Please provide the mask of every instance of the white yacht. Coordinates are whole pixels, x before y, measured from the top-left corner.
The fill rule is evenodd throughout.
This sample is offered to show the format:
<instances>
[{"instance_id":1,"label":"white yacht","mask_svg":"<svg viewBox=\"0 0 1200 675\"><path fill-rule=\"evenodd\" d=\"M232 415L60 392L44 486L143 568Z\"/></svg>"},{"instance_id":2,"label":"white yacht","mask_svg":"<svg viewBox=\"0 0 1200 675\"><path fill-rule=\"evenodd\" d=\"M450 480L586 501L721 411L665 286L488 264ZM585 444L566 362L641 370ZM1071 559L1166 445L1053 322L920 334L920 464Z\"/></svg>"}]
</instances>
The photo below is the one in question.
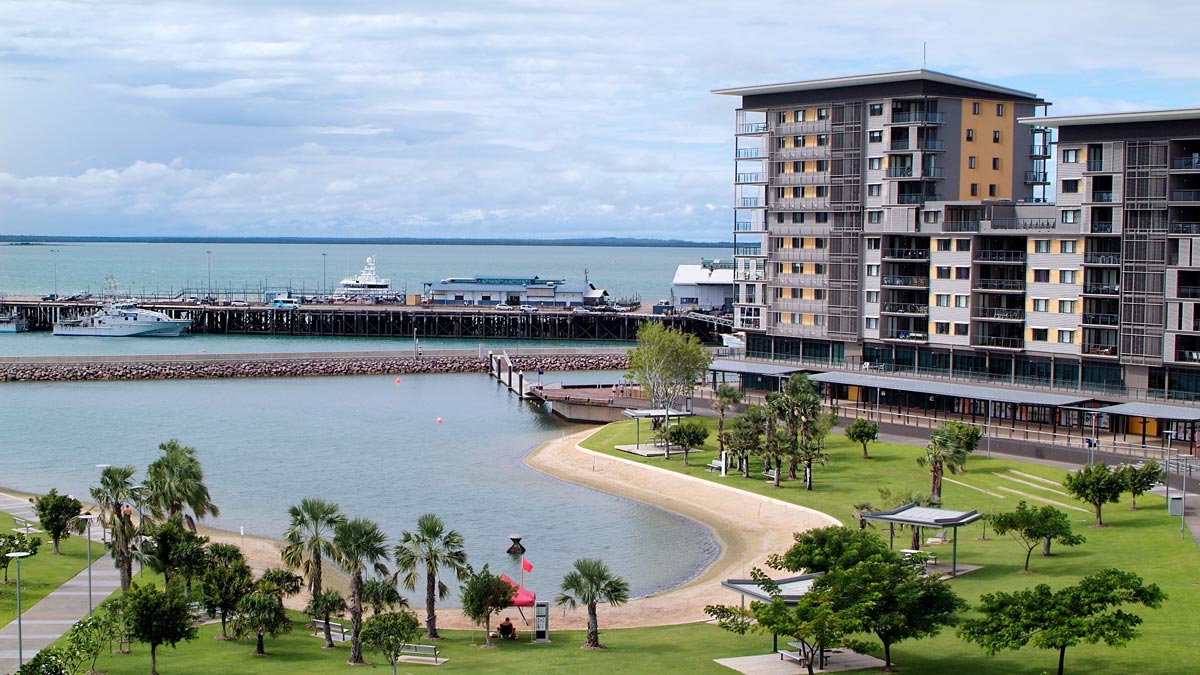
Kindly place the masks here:
<instances>
[{"instance_id":1,"label":"white yacht","mask_svg":"<svg viewBox=\"0 0 1200 675\"><path fill-rule=\"evenodd\" d=\"M192 324L191 320L173 319L165 313L137 307L135 302L107 302L90 316L72 319L60 320L54 324L53 335L60 336L135 337L178 337Z\"/></svg>"},{"instance_id":2,"label":"white yacht","mask_svg":"<svg viewBox=\"0 0 1200 675\"><path fill-rule=\"evenodd\" d=\"M390 295L390 280L378 278L376 271L376 262L375 255L367 256L365 266L357 275L343 279L340 283L338 295L346 297L369 296L379 296Z\"/></svg>"},{"instance_id":3,"label":"white yacht","mask_svg":"<svg viewBox=\"0 0 1200 675\"><path fill-rule=\"evenodd\" d=\"M0 333L10 333L25 332L29 329L26 320L18 315L15 309L9 314L0 314Z\"/></svg>"}]
</instances>

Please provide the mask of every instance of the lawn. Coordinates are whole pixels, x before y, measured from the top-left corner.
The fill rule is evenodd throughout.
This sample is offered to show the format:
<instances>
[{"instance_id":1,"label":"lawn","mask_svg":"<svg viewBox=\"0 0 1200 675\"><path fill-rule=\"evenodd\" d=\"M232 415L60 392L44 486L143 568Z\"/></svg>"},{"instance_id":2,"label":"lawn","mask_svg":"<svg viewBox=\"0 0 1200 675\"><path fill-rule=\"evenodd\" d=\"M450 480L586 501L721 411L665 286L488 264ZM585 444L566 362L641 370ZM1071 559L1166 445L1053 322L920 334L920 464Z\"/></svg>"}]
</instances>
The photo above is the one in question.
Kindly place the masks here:
<instances>
[{"instance_id":1,"label":"lawn","mask_svg":"<svg viewBox=\"0 0 1200 675\"><path fill-rule=\"evenodd\" d=\"M36 555L22 559L21 568L21 589L22 609L26 610L59 586L80 572L84 570L87 557L87 541L84 537L73 536L60 542L61 556L52 555L53 546L47 534L38 535L43 542ZM9 564L9 584L0 586L0 627L16 619L16 562ZM92 542L92 559L98 559L107 554L104 546L98 542ZM12 523L12 515L0 511L0 522Z\"/></svg>"}]
</instances>

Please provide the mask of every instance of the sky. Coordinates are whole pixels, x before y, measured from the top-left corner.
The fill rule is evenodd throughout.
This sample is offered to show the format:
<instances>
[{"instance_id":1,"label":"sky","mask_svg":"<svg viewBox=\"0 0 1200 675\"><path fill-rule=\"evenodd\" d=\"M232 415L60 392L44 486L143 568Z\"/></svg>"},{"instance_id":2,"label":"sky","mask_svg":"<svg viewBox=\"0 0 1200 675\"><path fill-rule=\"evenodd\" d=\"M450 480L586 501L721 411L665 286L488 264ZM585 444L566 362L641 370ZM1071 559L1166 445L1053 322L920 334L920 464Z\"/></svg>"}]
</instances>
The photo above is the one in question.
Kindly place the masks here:
<instances>
[{"instance_id":1,"label":"sky","mask_svg":"<svg viewBox=\"0 0 1200 675\"><path fill-rule=\"evenodd\" d=\"M403 2L276 0L98 1L0 0L0 234L128 236L499 237L648 237L714 241L731 239L734 112L740 99L712 94L712 89L921 68L936 70L1035 93L1054 103L1051 115L1200 106L1199 3L1109 0L1040 2L902 1L889 0L712 2L564 0Z\"/></svg>"}]
</instances>

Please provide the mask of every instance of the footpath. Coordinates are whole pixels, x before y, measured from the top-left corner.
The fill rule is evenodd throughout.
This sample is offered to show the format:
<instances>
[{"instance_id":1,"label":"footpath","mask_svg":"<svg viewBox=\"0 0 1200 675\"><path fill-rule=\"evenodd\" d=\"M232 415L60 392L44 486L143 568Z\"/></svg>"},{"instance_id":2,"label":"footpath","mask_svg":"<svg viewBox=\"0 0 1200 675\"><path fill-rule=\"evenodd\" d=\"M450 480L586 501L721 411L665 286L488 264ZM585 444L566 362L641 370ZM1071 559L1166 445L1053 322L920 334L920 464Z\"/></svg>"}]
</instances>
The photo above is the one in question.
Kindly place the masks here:
<instances>
[{"instance_id":1,"label":"footpath","mask_svg":"<svg viewBox=\"0 0 1200 675\"><path fill-rule=\"evenodd\" d=\"M88 569L84 570L32 606L23 605L21 647L25 662L29 661L40 649L53 643L77 621L88 614ZM91 565L92 604L97 606L120 587L119 574L106 554ZM14 674L18 668L18 633L16 620L0 629L0 674ZM0 492L0 510L36 522L32 507L28 501ZM94 531L92 537L94 544L93 555L104 550L99 538L99 533ZM47 555L50 544L47 540L38 556ZM37 561L35 556L25 562L26 570L31 561ZM15 564L10 570L10 579L15 571ZM3 522L0 527L12 524Z\"/></svg>"}]
</instances>

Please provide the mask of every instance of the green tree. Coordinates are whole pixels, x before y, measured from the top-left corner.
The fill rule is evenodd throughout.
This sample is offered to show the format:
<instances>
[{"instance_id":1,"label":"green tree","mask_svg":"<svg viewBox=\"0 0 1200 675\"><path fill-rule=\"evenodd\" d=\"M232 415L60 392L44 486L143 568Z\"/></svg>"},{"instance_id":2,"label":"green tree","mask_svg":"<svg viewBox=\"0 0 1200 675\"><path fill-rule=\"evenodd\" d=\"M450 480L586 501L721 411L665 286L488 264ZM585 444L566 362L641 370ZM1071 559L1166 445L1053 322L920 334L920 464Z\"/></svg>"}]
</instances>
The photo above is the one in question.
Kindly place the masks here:
<instances>
[{"instance_id":1,"label":"green tree","mask_svg":"<svg viewBox=\"0 0 1200 675\"><path fill-rule=\"evenodd\" d=\"M976 450L983 437L982 428L956 420L948 420L942 425L951 435L954 439L954 443L963 455L961 463L954 469L960 473L965 471L966 457Z\"/></svg>"},{"instance_id":2,"label":"green tree","mask_svg":"<svg viewBox=\"0 0 1200 675\"><path fill-rule=\"evenodd\" d=\"M667 437L668 442L682 447L684 455L684 466L688 465L688 454L690 450L700 448L707 439L711 432L701 421L692 421L678 424L668 430Z\"/></svg>"},{"instance_id":3,"label":"green tree","mask_svg":"<svg viewBox=\"0 0 1200 675\"><path fill-rule=\"evenodd\" d=\"M1137 627L1142 623L1141 617L1123 610L1125 605L1137 604L1157 609L1167 597L1157 585L1144 583L1136 574L1114 569L1106 569L1081 579L1078 584L1054 591L1046 584L1015 592L984 593L977 611L982 616L964 621L957 634L965 640L980 645L990 654L1009 649L1017 650L1031 643L1037 648L1058 650L1058 675L1063 675L1066 649L1081 643L1121 646L1138 637Z\"/></svg>"},{"instance_id":4,"label":"green tree","mask_svg":"<svg viewBox=\"0 0 1200 675\"><path fill-rule=\"evenodd\" d=\"M461 599L463 612L477 625L484 624L485 640L488 646L492 645L490 626L491 617L509 606L518 588L499 576L491 574L487 564L478 572L470 571L467 578L461 586Z\"/></svg>"},{"instance_id":5,"label":"green tree","mask_svg":"<svg viewBox=\"0 0 1200 675\"><path fill-rule=\"evenodd\" d=\"M628 370L638 383L644 396L650 400L653 408L669 410L678 398L691 395L698 380L702 380L711 361L710 354L696 337L674 328L669 328L658 322L646 321L639 327L637 335L637 346L627 352ZM669 429L669 416L665 421Z\"/></svg>"},{"instance_id":6,"label":"green tree","mask_svg":"<svg viewBox=\"0 0 1200 675\"><path fill-rule=\"evenodd\" d=\"M457 530L447 530L441 519L435 514L428 513L419 517L416 532L403 531L399 543L394 549L394 557L398 573L403 572L402 583L407 590L414 591L419 578L424 572L425 584L426 629L430 639L441 639L437 632L435 607L436 599L446 599L450 588L439 578L439 571L444 568L452 572L460 583L465 580L469 571L462 535Z\"/></svg>"},{"instance_id":7,"label":"green tree","mask_svg":"<svg viewBox=\"0 0 1200 675\"><path fill-rule=\"evenodd\" d=\"M876 442L878 438L878 433L879 429L878 424L864 419L855 419L845 430L846 436L850 441L861 444L863 453L861 458L869 460L868 449L868 443Z\"/></svg>"},{"instance_id":8,"label":"green tree","mask_svg":"<svg viewBox=\"0 0 1200 675\"><path fill-rule=\"evenodd\" d=\"M385 579L369 579L365 581L363 591L363 599L364 605L371 607L373 615L400 608L407 609L409 605L406 599L399 592L396 586L396 580L393 576Z\"/></svg>"},{"instance_id":9,"label":"green tree","mask_svg":"<svg viewBox=\"0 0 1200 675\"><path fill-rule=\"evenodd\" d=\"M345 600L337 590L327 589L312 595L305 609L306 614L312 617L321 619L324 623L325 649L335 649L329 624L331 616L343 613L347 607Z\"/></svg>"},{"instance_id":10,"label":"green tree","mask_svg":"<svg viewBox=\"0 0 1200 675\"><path fill-rule=\"evenodd\" d=\"M928 466L931 479L930 486L930 496L940 501L943 475L948 469L951 473L966 462L966 452L959 443L959 438L949 423L945 423L931 432L925 455L917 458L918 465L922 467Z\"/></svg>"},{"instance_id":11,"label":"green tree","mask_svg":"<svg viewBox=\"0 0 1200 675\"><path fill-rule=\"evenodd\" d=\"M252 572L239 551L235 546L227 544L212 544L209 551L210 566L200 581L200 602L209 616L220 616L221 624L221 640L228 639L227 626L228 617L235 611L241 599L248 594L253 586Z\"/></svg>"},{"instance_id":12,"label":"green tree","mask_svg":"<svg viewBox=\"0 0 1200 675\"><path fill-rule=\"evenodd\" d=\"M282 597L286 597L294 595L300 592L304 580L299 576L286 569L280 568L269 568L263 572L260 581L269 582L275 586Z\"/></svg>"},{"instance_id":13,"label":"green tree","mask_svg":"<svg viewBox=\"0 0 1200 675\"><path fill-rule=\"evenodd\" d=\"M211 500L209 490L204 480L204 473L194 448L182 445L176 438L160 444L159 449L164 454L148 466L146 473L145 485L147 490L145 502L151 515L159 521L169 520L178 515L189 530L196 531L196 521L210 515L216 518L220 513L219 509Z\"/></svg>"},{"instance_id":14,"label":"green tree","mask_svg":"<svg viewBox=\"0 0 1200 675\"><path fill-rule=\"evenodd\" d=\"M61 555L60 548L60 540L70 537L69 531L74 521L80 514L82 510L82 504L71 495L59 495L53 487L48 493L35 499L33 507L41 526L50 537L53 545L52 555Z\"/></svg>"},{"instance_id":15,"label":"green tree","mask_svg":"<svg viewBox=\"0 0 1200 675\"><path fill-rule=\"evenodd\" d=\"M1021 501L1014 511L985 515L984 519L991 525L997 535L1009 534L1026 549L1024 572L1029 573L1029 563L1033 549L1044 540L1053 540L1063 545L1074 546L1086 541L1083 535L1072 534L1070 521L1066 513L1050 505L1039 508L1030 508L1025 501ZM1045 555L1049 555L1047 545Z\"/></svg>"},{"instance_id":16,"label":"green tree","mask_svg":"<svg viewBox=\"0 0 1200 675\"><path fill-rule=\"evenodd\" d=\"M251 635L256 635L256 655L265 655L265 636L276 637L291 631L292 624L286 613L282 601L282 592L273 582L260 580L251 591L241 598L237 605L232 627L235 634L241 639Z\"/></svg>"},{"instance_id":17,"label":"green tree","mask_svg":"<svg viewBox=\"0 0 1200 675\"><path fill-rule=\"evenodd\" d=\"M725 439L725 446L738 457L738 468L743 474L743 478L749 478L749 457L761 452L764 421L761 408L756 405L751 405L743 413L732 421L730 430Z\"/></svg>"},{"instance_id":18,"label":"green tree","mask_svg":"<svg viewBox=\"0 0 1200 675\"><path fill-rule=\"evenodd\" d=\"M579 603L587 607L587 635L584 649L605 649L599 640L597 605L602 602L606 602L615 607L627 602L629 598L629 584L624 578L613 575L607 565L598 559L583 558L575 561L572 570L565 575L561 585L561 591L556 598L556 604L560 606L566 605L574 610Z\"/></svg>"},{"instance_id":19,"label":"green tree","mask_svg":"<svg viewBox=\"0 0 1200 675\"><path fill-rule=\"evenodd\" d=\"M322 560L337 558L337 552L333 542L334 533L338 525L345 522L346 517L341 513L338 504L315 498L304 498L300 504L289 507L291 525L283 534L285 545L282 551L282 560L287 567L299 570L309 581L309 590L314 595L322 591Z\"/></svg>"},{"instance_id":20,"label":"green tree","mask_svg":"<svg viewBox=\"0 0 1200 675\"><path fill-rule=\"evenodd\" d=\"M375 522L364 518L354 518L338 525L334 537L334 545L339 552L338 564L350 577L350 594L349 607L352 627L351 650L348 663L352 665L363 664L360 636L363 610L362 595L364 572L368 569L381 576L389 574L386 564L386 536Z\"/></svg>"},{"instance_id":21,"label":"green tree","mask_svg":"<svg viewBox=\"0 0 1200 675\"><path fill-rule=\"evenodd\" d=\"M383 654L385 658L391 666L393 675L397 675L397 663L404 648L416 639L421 630L419 621L414 613L407 611L381 613L366 620L363 629L363 640L368 647Z\"/></svg>"},{"instance_id":22,"label":"green tree","mask_svg":"<svg viewBox=\"0 0 1200 675\"><path fill-rule=\"evenodd\" d=\"M804 469L804 477L805 489L809 491L813 490L814 464L825 465L829 459L829 455L825 450L825 437L832 425L830 416L824 416L818 422L809 426L798 442L796 449L796 456L800 461Z\"/></svg>"},{"instance_id":23,"label":"green tree","mask_svg":"<svg viewBox=\"0 0 1200 675\"><path fill-rule=\"evenodd\" d=\"M111 466L101 469L100 485L91 488L90 493L93 500L100 506L102 518L108 521L112 539L111 549L115 565L119 571L122 590L129 591L132 578L132 564L131 545L137 533L132 518L133 504L137 503L141 492L133 480L134 468L130 466Z\"/></svg>"},{"instance_id":24,"label":"green tree","mask_svg":"<svg viewBox=\"0 0 1200 675\"><path fill-rule=\"evenodd\" d=\"M141 550L143 563L152 570L163 575L165 584L169 584L177 574L185 579L185 596L190 597L192 579L201 575L208 566L207 554L205 548L209 538L184 528L181 516L176 516L159 525L146 524Z\"/></svg>"},{"instance_id":25,"label":"green tree","mask_svg":"<svg viewBox=\"0 0 1200 675\"><path fill-rule=\"evenodd\" d=\"M846 528L842 525L797 532L793 536L795 542L784 554L772 554L766 561L770 568L794 572L823 573L836 569L847 568L866 560L875 559L898 561L898 557L879 536L866 530Z\"/></svg>"},{"instance_id":26,"label":"green tree","mask_svg":"<svg viewBox=\"0 0 1200 675\"><path fill-rule=\"evenodd\" d=\"M724 459L726 448L725 426L726 413L735 406L741 403L743 399L743 393L735 387L726 383L722 383L716 388L714 406L718 416L718 447L720 455Z\"/></svg>"},{"instance_id":27,"label":"green tree","mask_svg":"<svg viewBox=\"0 0 1200 675\"><path fill-rule=\"evenodd\" d=\"M49 646L38 651L30 660L26 662L16 671L15 675L73 675L77 672L80 660L65 647Z\"/></svg>"},{"instance_id":28,"label":"green tree","mask_svg":"<svg viewBox=\"0 0 1200 675\"><path fill-rule=\"evenodd\" d=\"M1093 506L1096 520L1095 527L1104 527L1102 520L1102 506L1106 503L1117 503L1125 487L1125 482L1120 474L1111 470L1105 463L1100 463L1086 466L1066 476L1063 483L1070 494L1080 500Z\"/></svg>"},{"instance_id":29,"label":"green tree","mask_svg":"<svg viewBox=\"0 0 1200 675\"><path fill-rule=\"evenodd\" d=\"M150 675L158 675L156 664L157 648L164 644L174 647L179 641L190 641L196 639L197 633L188 604L177 584L173 584L163 591L151 584L143 585L133 584L127 594L126 619L133 638L149 645L151 652L151 662Z\"/></svg>"},{"instance_id":30,"label":"green tree","mask_svg":"<svg viewBox=\"0 0 1200 675\"><path fill-rule=\"evenodd\" d=\"M97 660L119 634L121 623L118 617L107 611L104 604L95 611L76 622L67 633L65 637L67 652L76 656L80 663L90 663L89 672L95 673Z\"/></svg>"},{"instance_id":31,"label":"green tree","mask_svg":"<svg viewBox=\"0 0 1200 675\"><path fill-rule=\"evenodd\" d=\"M1163 480L1164 474L1162 467L1156 461L1150 460L1138 466L1128 465L1122 467L1116 471L1124 485L1124 490L1131 493L1131 510L1136 510L1136 499L1154 487Z\"/></svg>"},{"instance_id":32,"label":"green tree","mask_svg":"<svg viewBox=\"0 0 1200 675\"><path fill-rule=\"evenodd\" d=\"M23 532L15 532L8 534L0 532L0 568L3 572L3 584L9 584L8 570L12 559L6 554L18 552L28 552L31 556L36 555L42 542L39 536L28 535Z\"/></svg>"}]
</instances>

